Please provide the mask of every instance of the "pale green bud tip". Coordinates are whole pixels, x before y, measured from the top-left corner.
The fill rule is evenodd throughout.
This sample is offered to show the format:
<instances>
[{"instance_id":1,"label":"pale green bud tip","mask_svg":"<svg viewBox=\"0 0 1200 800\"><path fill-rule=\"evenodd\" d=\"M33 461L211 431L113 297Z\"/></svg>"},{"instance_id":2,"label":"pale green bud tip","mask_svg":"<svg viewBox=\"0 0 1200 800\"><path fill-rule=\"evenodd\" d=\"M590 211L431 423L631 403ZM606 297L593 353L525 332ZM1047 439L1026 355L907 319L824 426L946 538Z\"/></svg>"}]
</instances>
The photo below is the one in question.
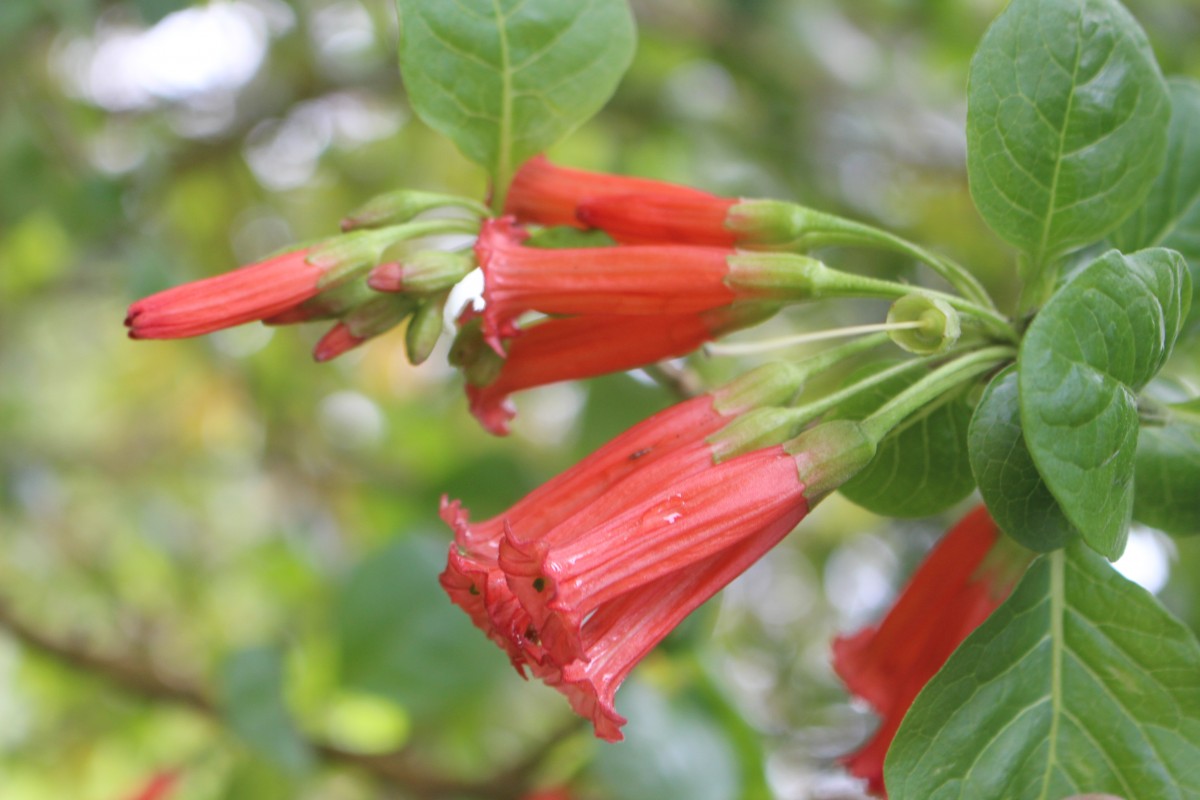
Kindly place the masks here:
<instances>
[{"instance_id":1,"label":"pale green bud tip","mask_svg":"<svg viewBox=\"0 0 1200 800\"><path fill-rule=\"evenodd\" d=\"M795 458L799 479L805 486L804 494L811 505L837 489L868 465L875 456L877 443L867 434L860 423L847 420L835 420L820 424L785 443L784 449Z\"/></svg>"},{"instance_id":2,"label":"pale green bud tip","mask_svg":"<svg viewBox=\"0 0 1200 800\"><path fill-rule=\"evenodd\" d=\"M413 365L419 365L429 357L440 338L444 328L443 315L448 293L443 293L421 303L409 323L406 333L406 347L409 360Z\"/></svg>"},{"instance_id":3,"label":"pale green bud tip","mask_svg":"<svg viewBox=\"0 0 1200 800\"><path fill-rule=\"evenodd\" d=\"M410 297L399 295L377 295L376 297L357 307L343 319L343 323L354 336L363 340L377 336L396 326L415 310L416 303Z\"/></svg>"},{"instance_id":4,"label":"pale green bud tip","mask_svg":"<svg viewBox=\"0 0 1200 800\"><path fill-rule=\"evenodd\" d=\"M900 325L909 324L915 326L907 329L896 329L889 332L890 337L899 347L914 354L929 355L945 352L957 342L961 334L961 326L959 314L945 300L918 293L914 293L901 298L892 305L887 318L888 325Z\"/></svg>"},{"instance_id":5,"label":"pale green bud tip","mask_svg":"<svg viewBox=\"0 0 1200 800\"><path fill-rule=\"evenodd\" d=\"M424 294L440 292L449 289L465 277L476 265L474 255L472 251L456 252L430 250L418 252L404 258L399 265L399 282L401 290ZM380 288L368 279L373 288Z\"/></svg>"}]
</instances>

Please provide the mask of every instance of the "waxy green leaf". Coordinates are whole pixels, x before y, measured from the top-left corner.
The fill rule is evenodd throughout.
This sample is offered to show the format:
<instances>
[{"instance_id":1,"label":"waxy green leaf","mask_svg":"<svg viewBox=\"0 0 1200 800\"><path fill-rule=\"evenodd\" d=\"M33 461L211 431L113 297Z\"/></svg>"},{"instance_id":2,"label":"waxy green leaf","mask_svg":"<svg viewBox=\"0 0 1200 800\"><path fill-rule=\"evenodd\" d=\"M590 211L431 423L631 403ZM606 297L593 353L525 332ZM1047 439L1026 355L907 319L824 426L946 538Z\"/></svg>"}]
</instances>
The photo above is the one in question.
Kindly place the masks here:
<instances>
[{"instance_id":1,"label":"waxy green leaf","mask_svg":"<svg viewBox=\"0 0 1200 800\"><path fill-rule=\"evenodd\" d=\"M1159 245L1177 250L1188 260L1192 273L1193 291L1200 291L1200 81L1188 78L1174 77L1168 80L1172 110L1165 164L1145 201L1132 216L1113 233L1111 240L1116 247L1126 252Z\"/></svg>"},{"instance_id":2,"label":"waxy green leaf","mask_svg":"<svg viewBox=\"0 0 1200 800\"><path fill-rule=\"evenodd\" d=\"M1145 201L1110 237L1115 247L1127 252L1160 245L1183 251L1189 241L1193 251L1200 253L1200 82L1193 79L1174 77L1168 80L1172 112L1168 135L1165 164Z\"/></svg>"},{"instance_id":3,"label":"waxy green leaf","mask_svg":"<svg viewBox=\"0 0 1200 800\"><path fill-rule=\"evenodd\" d=\"M301 737L283 698L284 666L282 654L274 648L257 647L236 651L222 664L218 674L220 705L230 727L250 749L276 768L288 774L302 774L313 765L313 753Z\"/></svg>"},{"instance_id":4,"label":"waxy green leaf","mask_svg":"<svg viewBox=\"0 0 1200 800\"><path fill-rule=\"evenodd\" d=\"M1018 395L1018 378L1016 368L1010 367L995 377L985 391L971 421L968 438L971 467L990 514L1003 531L1025 546L1041 553L1060 548L1077 532L1068 520L1042 479L1026 446L1021 428Z\"/></svg>"},{"instance_id":5,"label":"waxy green leaf","mask_svg":"<svg viewBox=\"0 0 1200 800\"><path fill-rule=\"evenodd\" d=\"M1036 269L1069 250L1100 239L1132 212L1146 196L1163 163L1170 110L1165 83L1141 27L1116 0L1013 0L988 30L971 63L968 96L968 170L972 195L983 217L998 234L1027 253Z\"/></svg>"},{"instance_id":6,"label":"waxy green leaf","mask_svg":"<svg viewBox=\"0 0 1200 800\"><path fill-rule=\"evenodd\" d=\"M626 0L457 0L450 2L423 0L396 0L401 22L400 66L411 103L418 116L436 130L450 138L467 157L485 167L493 179L493 191L503 194L515 169L528 158L546 149L598 111L611 95L633 56L636 30Z\"/></svg>"},{"instance_id":7,"label":"waxy green leaf","mask_svg":"<svg viewBox=\"0 0 1200 800\"><path fill-rule=\"evenodd\" d=\"M1135 485L1136 491L1133 516L1137 521L1175 535L1200 535L1200 419L1178 416L1162 427L1143 427L1139 436L1135 465Z\"/></svg>"},{"instance_id":8,"label":"waxy green leaf","mask_svg":"<svg viewBox=\"0 0 1200 800\"><path fill-rule=\"evenodd\" d=\"M1196 678L1200 647L1191 631L1167 612L1150 593L1125 579L1095 554L1078 544L1041 557L1032 565L1009 599L963 643L917 698L900 727L885 763L885 779L890 800L975 800L979 798L1020 798L1024 800L1058 800L1077 793L1110 793L1126 800L1183 800L1200 796L1200 685Z\"/></svg>"},{"instance_id":9,"label":"waxy green leaf","mask_svg":"<svg viewBox=\"0 0 1200 800\"><path fill-rule=\"evenodd\" d=\"M951 507L971 492L975 484L971 474L966 437L971 411L962 392L909 418L880 443L875 457L865 469L841 487L841 493L853 502L879 515L912 518L932 515ZM863 419L920 377L910 375L894 378L840 405L836 417L848 419ZM879 363L858 371L847 382L852 383L885 366Z\"/></svg>"},{"instance_id":10,"label":"waxy green leaf","mask_svg":"<svg viewBox=\"0 0 1200 800\"><path fill-rule=\"evenodd\" d=\"M1191 301L1190 279L1182 257L1170 250L1152 249L1126 256L1112 250L1081 270L1034 318L1022 343L1018 364L1021 423L1025 441L1041 476L1067 516L1090 546L1111 559L1123 551L1133 505L1134 458L1139 428L1137 393L1158 371L1170 353Z\"/></svg>"}]
</instances>

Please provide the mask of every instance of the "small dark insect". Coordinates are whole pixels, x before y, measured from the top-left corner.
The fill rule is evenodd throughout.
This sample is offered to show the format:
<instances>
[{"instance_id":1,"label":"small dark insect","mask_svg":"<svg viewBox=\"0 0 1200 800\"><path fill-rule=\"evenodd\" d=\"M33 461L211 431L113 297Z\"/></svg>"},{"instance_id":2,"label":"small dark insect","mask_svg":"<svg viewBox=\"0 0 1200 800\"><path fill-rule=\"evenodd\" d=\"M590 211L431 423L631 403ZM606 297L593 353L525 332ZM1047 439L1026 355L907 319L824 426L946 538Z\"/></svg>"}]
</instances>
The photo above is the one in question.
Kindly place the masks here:
<instances>
[{"instance_id":1,"label":"small dark insect","mask_svg":"<svg viewBox=\"0 0 1200 800\"><path fill-rule=\"evenodd\" d=\"M629 456L629 460L632 461L636 460L650 453L653 448L647 448L636 451Z\"/></svg>"}]
</instances>

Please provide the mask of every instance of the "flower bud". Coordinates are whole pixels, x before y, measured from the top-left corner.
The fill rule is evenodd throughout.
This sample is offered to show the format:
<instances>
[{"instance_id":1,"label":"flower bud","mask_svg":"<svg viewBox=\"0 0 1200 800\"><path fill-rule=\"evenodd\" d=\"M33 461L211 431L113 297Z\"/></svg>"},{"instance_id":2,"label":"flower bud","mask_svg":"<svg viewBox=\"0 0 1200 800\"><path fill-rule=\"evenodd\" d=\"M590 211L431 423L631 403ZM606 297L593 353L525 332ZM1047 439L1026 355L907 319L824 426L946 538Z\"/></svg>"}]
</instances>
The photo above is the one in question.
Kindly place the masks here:
<instances>
[{"instance_id":1,"label":"flower bud","mask_svg":"<svg viewBox=\"0 0 1200 800\"><path fill-rule=\"evenodd\" d=\"M344 231L368 228L377 228L407 222L422 213L435 208L452 207L462 208L479 217L488 216L488 210L475 201L456 196L404 189L376 196L342 220L340 228Z\"/></svg>"},{"instance_id":2,"label":"flower bud","mask_svg":"<svg viewBox=\"0 0 1200 800\"><path fill-rule=\"evenodd\" d=\"M367 277L367 285L379 292L411 292L419 294L437 293L451 288L475 268L474 255L469 252L451 252L439 250L417 251L398 262L389 262L376 266Z\"/></svg>"},{"instance_id":3,"label":"flower bud","mask_svg":"<svg viewBox=\"0 0 1200 800\"><path fill-rule=\"evenodd\" d=\"M418 365L424 362L429 356L439 340L444 329L443 314L448 297L448 291L422 301L409 322L406 332L406 347L410 363Z\"/></svg>"}]
</instances>

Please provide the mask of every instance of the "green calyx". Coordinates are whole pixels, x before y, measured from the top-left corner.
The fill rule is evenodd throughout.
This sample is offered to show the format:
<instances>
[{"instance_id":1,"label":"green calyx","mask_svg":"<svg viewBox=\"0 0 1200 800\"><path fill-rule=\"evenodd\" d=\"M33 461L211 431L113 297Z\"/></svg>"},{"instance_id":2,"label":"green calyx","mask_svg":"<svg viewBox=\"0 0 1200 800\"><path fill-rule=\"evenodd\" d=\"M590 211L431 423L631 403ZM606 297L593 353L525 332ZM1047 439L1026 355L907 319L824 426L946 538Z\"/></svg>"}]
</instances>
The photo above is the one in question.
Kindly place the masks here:
<instances>
[{"instance_id":1,"label":"green calyx","mask_svg":"<svg viewBox=\"0 0 1200 800\"><path fill-rule=\"evenodd\" d=\"M804 495L811 506L841 486L869 464L876 454L877 442L860 423L847 420L833 420L819 425L802 433L784 444L784 450L795 458L799 480L805 486Z\"/></svg>"},{"instance_id":2,"label":"green calyx","mask_svg":"<svg viewBox=\"0 0 1200 800\"><path fill-rule=\"evenodd\" d=\"M477 220L446 219L418 221L371 230L358 230L330 238L311 247L306 259L309 263L322 269L324 273L318 282L321 289L328 289L349 280L378 265L387 249L408 240L429 236L453 233L477 233L479 225Z\"/></svg>"}]
</instances>

